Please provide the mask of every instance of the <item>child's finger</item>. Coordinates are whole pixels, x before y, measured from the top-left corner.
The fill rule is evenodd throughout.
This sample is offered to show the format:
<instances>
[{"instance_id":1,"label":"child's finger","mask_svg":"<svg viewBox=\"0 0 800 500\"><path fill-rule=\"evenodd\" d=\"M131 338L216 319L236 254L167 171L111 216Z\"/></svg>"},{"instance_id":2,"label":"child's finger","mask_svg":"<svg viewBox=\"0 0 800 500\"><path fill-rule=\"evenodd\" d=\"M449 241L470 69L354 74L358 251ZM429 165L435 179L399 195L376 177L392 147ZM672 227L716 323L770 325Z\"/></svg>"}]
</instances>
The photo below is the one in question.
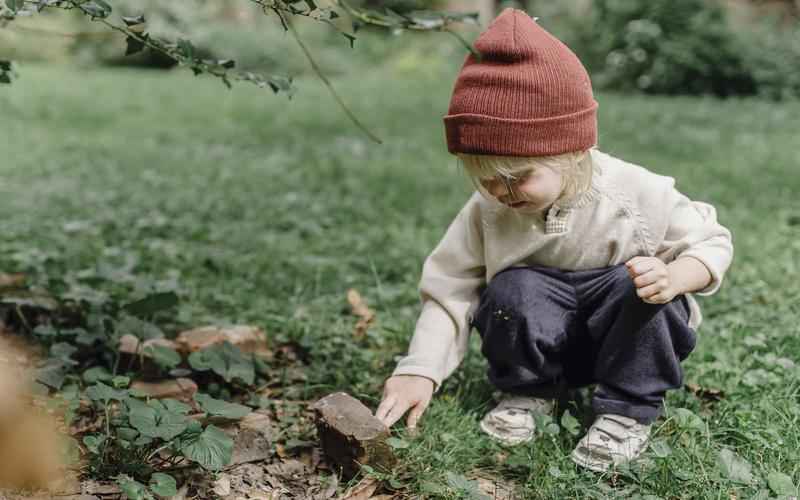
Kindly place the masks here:
<instances>
[{"instance_id":1,"label":"child's finger","mask_svg":"<svg viewBox=\"0 0 800 500\"><path fill-rule=\"evenodd\" d=\"M637 260L630 265L628 267L629 272L633 273L633 277L638 276L651 270L655 268L655 264L652 260L644 258L635 258L639 260Z\"/></svg>"},{"instance_id":2,"label":"child's finger","mask_svg":"<svg viewBox=\"0 0 800 500\"><path fill-rule=\"evenodd\" d=\"M656 271L655 269L649 271L634 278L634 283L637 288L642 288L642 287L656 283L662 277Z\"/></svg>"},{"instance_id":3,"label":"child's finger","mask_svg":"<svg viewBox=\"0 0 800 500\"><path fill-rule=\"evenodd\" d=\"M637 289L637 295L641 298L645 299L649 299L653 296L659 293L663 288L659 282L642 288Z\"/></svg>"},{"instance_id":4,"label":"child's finger","mask_svg":"<svg viewBox=\"0 0 800 500\"><path fill-rule=\"evenodd\" d=\"M416 428L419 419L427 408L427 404L420 402L411 409L408 416L407 421L407 425L410 430Z\"/></svg>"},{"instance_id":5,"label":"child's finger","mask_svg":"<svg viewBox=\"0 0 800 500\"><path fill-rule=\"evenodd\" d=\"M386 417L384 423L388 426L386 427L390 427L398 420L399 420L408 409L409 405L406 400L399 400L391 409Z\"/></svg>"},{"instance_id":6,"label":"child's finger","mask_svg":"<svg viewBox=\"0 0 800 500\"><path fill-rule=\"evenodd\" d=\"M375 413L375 417L382 421L385 423L386 418L389 412L394 405L397 399L395 395L389 395L381 401L378 408Z\"/></svg>"}]
</instances>

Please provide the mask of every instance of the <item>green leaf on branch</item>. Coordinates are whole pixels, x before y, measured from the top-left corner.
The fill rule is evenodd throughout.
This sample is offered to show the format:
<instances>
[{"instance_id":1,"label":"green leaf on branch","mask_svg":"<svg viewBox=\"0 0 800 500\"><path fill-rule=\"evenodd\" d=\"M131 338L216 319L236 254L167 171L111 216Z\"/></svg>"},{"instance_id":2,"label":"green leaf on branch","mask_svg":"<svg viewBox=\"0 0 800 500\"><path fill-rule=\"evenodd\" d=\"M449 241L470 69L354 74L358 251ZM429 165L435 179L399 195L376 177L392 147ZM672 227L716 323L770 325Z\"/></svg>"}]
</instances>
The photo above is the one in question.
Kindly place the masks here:
<instances>
[{"instance_id":1,"label":"green leaf on branch","mask_svg":"<svg viewBox=\"0 0 800 500\"><path fill-rule=\"evenodd\" d=\"M245 406L238 404L216 399L206 394L198 393L193 397L203 411L211 415L231 419L239 419L251 413L251 409Z\"/></svg>"},{"instance_id":2,"label":"green leaf on branch","mask_svg":"<svg viewBox=\"0 0 800 500\"><path fill-rule=\"evenodd\" d=\"M233 440L220 429L212 425L208 425L203 432L187 440L182 444L181 451L185 457L197 463L207 470L215 471L221 469L230 462L232 456L233 444Z\"/></svg>"},{"instance_id":3,"label":"green leaf on branch","mask_svg":"<svg viewBox=\"0 0 800 500\"><path fill-rule=\"evenodd\" d=\"M157 495L163 497L172 497L177 495L177 487L176 480L171 476L166 473L152 473L149 484L150 490Z\"/></svg>"},{"instance_id":4,"label":"green leaf on branch","mask_svg":"<svg viewBox=\"0 0 800 500\"><path fill-rule=\"evenodd\" d=\"M146 22L144 15L140 15L136 16L122 16L121 18L127 27L143 24L147 23Z\"/></svg>"},{"instance_id":5,"label":"green leaf on branch","mask_svg":"<svg viewBox=\"0 0 800 500\"><path fill-rule=\"evenodd\" d=\"M108 3L103 0L91 0L93 1L86 2L79 5L80 9L94 18L98 18L103 19L108 17L112 11L112 7Z\"/></svg>"},{"instance_id":6,"label":"green leaf on branch","mask_svg":"<svg viewBox=\"0 0 800 500\"><path fill-rule=\"evenodd\" d=\"M137 301L127 304L123 308L130 314L139 317L144 317L151 316L156 313L169 309L177 305L180 301L174 292L162 292L153 294Z\"/></svg>"}]
</instances>

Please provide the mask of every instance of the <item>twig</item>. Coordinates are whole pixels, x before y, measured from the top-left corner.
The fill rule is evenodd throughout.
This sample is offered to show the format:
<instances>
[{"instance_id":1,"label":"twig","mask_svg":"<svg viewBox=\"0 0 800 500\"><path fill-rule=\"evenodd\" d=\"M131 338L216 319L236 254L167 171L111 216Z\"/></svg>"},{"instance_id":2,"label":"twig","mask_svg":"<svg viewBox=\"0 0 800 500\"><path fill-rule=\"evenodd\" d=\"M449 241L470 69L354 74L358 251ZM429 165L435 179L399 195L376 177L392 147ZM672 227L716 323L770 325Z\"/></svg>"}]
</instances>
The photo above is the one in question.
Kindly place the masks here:
<instances>
[{"instance_id":1,"label":"twig","mask_svg":"<svg viewBox=\"0 0 800 500\"><path fill-rule=\"evenodd\" d=\"M308 49L302 41L297 32L293 24L286 22L279 10L273 9L280 19L284 27L290 31L307 58L312 68L319 78L326 86L331 94L338 103L342 109L354 124L376 143L383 144L382 140L375 135L365 127L351 111L338 94L326 76L322 72Z\"/></svg>"}]
</instances>

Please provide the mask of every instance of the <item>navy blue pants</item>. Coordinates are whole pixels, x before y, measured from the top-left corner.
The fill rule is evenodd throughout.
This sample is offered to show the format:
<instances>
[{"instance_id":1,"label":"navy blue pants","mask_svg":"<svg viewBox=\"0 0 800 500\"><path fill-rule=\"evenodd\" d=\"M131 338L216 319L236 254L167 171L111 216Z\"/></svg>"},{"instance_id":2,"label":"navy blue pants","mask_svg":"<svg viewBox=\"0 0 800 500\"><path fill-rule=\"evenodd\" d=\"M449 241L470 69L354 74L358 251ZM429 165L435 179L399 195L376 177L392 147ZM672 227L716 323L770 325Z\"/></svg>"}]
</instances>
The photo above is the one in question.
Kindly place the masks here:
<instances>
[{"instance_id":1,"label":"navy blue pants","mask_svg":"<svg viewBox=\"0 0 800 500\"><path fill-rule=\"evenodd\" d=\"M659 416L666 390L682 387L683 372L680 364L695 347L696 333L688 326L689 310L686 295L680 295L667 304L648 304L638 297L633 281L624 264L609 267L578 271L569 271L537 266L509 268L497 274L481 292L479 305L471 321L482 337L482 352L488 361L488 378L501 392L553 398L560 389L597 384L592 399L595 414L610 413L628 416L642 423L650 423Z\"/></svg>"}]
</instances>

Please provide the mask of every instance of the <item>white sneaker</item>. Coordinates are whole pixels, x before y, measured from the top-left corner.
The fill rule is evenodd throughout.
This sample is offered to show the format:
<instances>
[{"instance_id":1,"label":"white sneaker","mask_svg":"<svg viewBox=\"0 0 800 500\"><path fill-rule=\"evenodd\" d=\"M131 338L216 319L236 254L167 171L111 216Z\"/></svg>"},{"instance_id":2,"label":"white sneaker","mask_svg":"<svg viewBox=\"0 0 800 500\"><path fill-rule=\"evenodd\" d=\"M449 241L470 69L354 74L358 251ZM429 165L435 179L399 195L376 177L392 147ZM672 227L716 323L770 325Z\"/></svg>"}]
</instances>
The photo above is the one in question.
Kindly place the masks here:
<instances>
[{"instance_id":1,"label":"white sneaker","mask_svg":"<svg viewBox=\"0 0 800 500\"><path fill-rule=\"evenodd\" d=\"M552 414L554 406L553 400L508 394L503 394L502 398L497 406L486 414L480 423L480 428L489 435L507 445L514 445L529 441L533 438L536 427L532 412L543 414Z\"/></svg>"},{"instance_id":2,"label":"white sneaker","mask_svg":"<svg viewBox=\"0 0 800 500\"><path fill-rule=\"evenodd\" d=\"M571 455L572 460L577 464L594 471L605 472L613 465L618 465L632 460L638 457L644 450L648 441L651 425L644 425L631 418L613 414L600 414L596 419L586 434L579 442Z\"/></svg>"}]
</instances>

